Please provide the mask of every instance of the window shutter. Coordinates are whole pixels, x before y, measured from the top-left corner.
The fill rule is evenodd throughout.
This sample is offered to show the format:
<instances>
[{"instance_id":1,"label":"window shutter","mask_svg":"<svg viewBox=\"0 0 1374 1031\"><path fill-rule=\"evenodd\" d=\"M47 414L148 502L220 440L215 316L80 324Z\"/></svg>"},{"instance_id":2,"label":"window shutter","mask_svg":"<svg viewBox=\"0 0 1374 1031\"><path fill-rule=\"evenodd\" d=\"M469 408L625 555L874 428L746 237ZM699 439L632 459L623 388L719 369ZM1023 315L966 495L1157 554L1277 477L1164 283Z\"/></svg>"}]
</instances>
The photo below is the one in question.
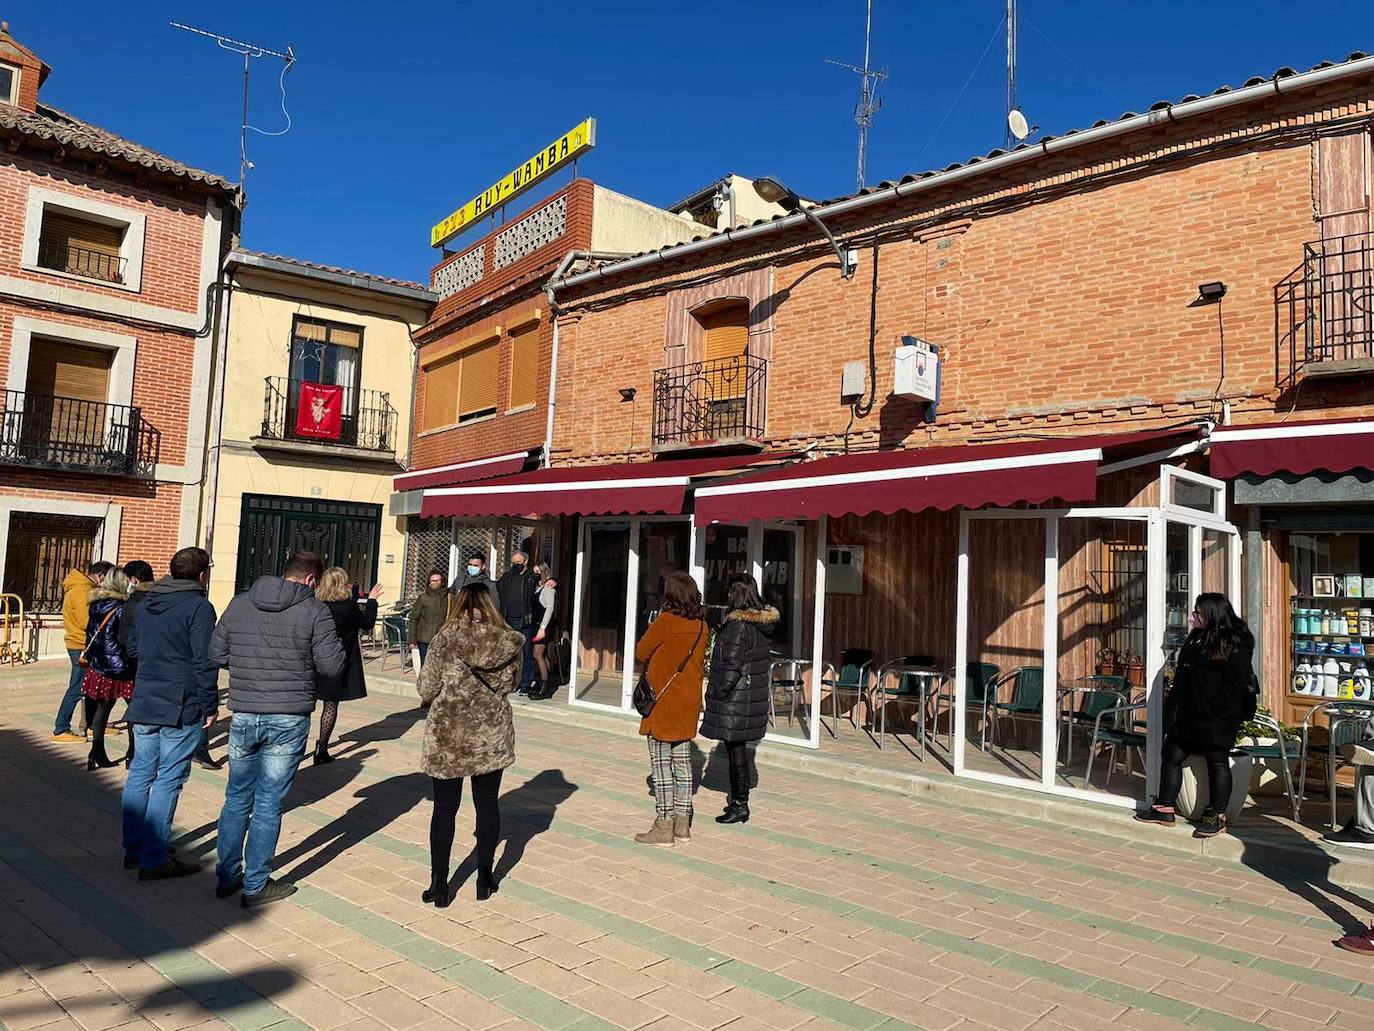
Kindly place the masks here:
<instances>
[{"instance_id":1,"label":"window shutter","mask_svg":"<svg viewBox=\"0 0 1374 1031\"><path fill-rule=\"evenodd\" d=\"M302 319L298 319L295 325L295 335L297 339L313 342L325 343L328 338L328 327L322 324Z\"/></svg>"},{"instance_id":2,"label":"window shutter","mask_svg":"<svg viewBox=\"0 0 1374 1031\"><path fill-rule=\"evenodd\" d=\"M106 402L110 363L110 352L49 340L34 340L31 344L28 371L27 389L31 392L92 402Z\"/></svg>"},{"instance_id":3,"label":"window shutter","mask_svg":"<svg viewBox=\"0 0 1374 1031\"><path fill-rule=\"evenodd\" d=\"M53 211L45 211L42 220L41 237L66 243L71 246L115 257L119 256L123 234L121 227L83 219Z\"/></svg>"},{"instance_id":4,"label":"window shutter","mask_svg":"<svg viewBox=\"0 0 1374 1031\"><path fill-rule=\"evenodd\" d=\"M511 335L511 373L508 408L514 409L536 404L538 390L538 371L539 341L538 327L533 326Z\"/></svg>"},{"instance_id":5,"label":"window shutter","mask_svg":"<svg viewBox=\"0 0 1374 1031\"><path fill-rule=\"evenodd\" d=\"M749 308L747 302L727 302L701 318L704 332L703 362L721 362L716 365L708 364L702 372L714 401L732 400L743 396L744 370L741 363L727 361L746 355L748 350L748 318Z\"/></svg>"},{"instance_id":6,"label":"window shutter","mask_svg":"<svg viewBox=\"0 0 1374 1031\"><path fill-rule=\"evenodd\" d=\"M484 345L464 352L460 360L462 370L460 378L458 401L458 418L497 408L498 403L500 342L494 340Z\"/></svg>"},{"instance_id":7,"label":"window shutter","mask_svg":"<svg viewBox=\"0 0 1374 1031\"><path fill-rule=\"evenodd\" d=\"M425 391L423 426L426 430L452 425L457 422L457 404L461 363L457 356L424 369Z\"/></svg>"}]
</instances>

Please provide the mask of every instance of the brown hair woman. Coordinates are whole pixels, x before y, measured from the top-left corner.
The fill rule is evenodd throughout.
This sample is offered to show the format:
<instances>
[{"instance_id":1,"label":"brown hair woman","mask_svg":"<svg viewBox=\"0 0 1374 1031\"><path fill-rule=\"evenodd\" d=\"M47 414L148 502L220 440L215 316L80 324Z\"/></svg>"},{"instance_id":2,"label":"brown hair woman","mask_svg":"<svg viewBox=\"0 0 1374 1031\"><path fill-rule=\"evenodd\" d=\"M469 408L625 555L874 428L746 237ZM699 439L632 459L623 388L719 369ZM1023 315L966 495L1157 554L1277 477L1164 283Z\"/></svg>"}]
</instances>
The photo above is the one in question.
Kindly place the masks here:
<instances>
[{"instance_id":1,"label":"brown hair woman","mask_svg":"<svg viewBox=\"0 0 1374 1031\"><path fill-rule=\"evenodd\" d=\"M647 664L646 676L657 701L649 715L643 718L639 732L647 737L657 816L650 830L634 837L638 843L664 847L691 840L692 792L689 742L695 737L702 704L703 678L708 639L700 590L690 575L678 570L667 577L661 611L636 646L635 659Z\"/></svg>"}]
</instances>

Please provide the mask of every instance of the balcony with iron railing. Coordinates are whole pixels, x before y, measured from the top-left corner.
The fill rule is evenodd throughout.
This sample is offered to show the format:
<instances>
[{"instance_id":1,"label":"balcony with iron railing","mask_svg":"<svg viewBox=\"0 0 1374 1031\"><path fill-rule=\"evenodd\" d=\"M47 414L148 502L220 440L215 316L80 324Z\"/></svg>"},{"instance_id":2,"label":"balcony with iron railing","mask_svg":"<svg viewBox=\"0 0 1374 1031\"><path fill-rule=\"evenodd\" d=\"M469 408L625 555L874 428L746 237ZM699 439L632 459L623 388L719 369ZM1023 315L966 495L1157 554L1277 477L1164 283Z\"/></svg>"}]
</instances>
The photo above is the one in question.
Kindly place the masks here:
<instances>
[{"instance_id":1,"label":"balcony with iron railing","mask_svg":"<svg viewBox=\"0 0 1374 1031\"><path fill-rule=\"evenodd\" d=\"M398 415L386 392L345 387L337 389L337 401L319 401L319 408L315 407L316 398L326 397L330 385L268 375L265 379L264 413L258 443L265 446L288 445L290 450L342 448L394 461ZM338 404L337 414L328 410L328 404ZM312 387L324 387L327 391L311 391Z\"/></svg>"},{"instance_id":2,"label":"balcony with iron railing","mask_svg":"<svg viewBox=\"0 0 1374 1031\"><path fill-rule=\"evenodd\" d=\"M62 239L43 238L39 240L37 262L40 267L85 278L123 285L127 259L120 256L76 246Z\"/></svg>"},{"instance_id":3,"label":"balcony with iron railing","mask_svg":"<svg viewBox=\"0 0 1374 1031\"><path fill-rule=\"evenodd\" d=\"M0 464L118 476L151 476L157 461L157 433L143 420L140 407L77 399L25 391L5 390L0 415Z\"/></svg>"},{"instance_id":4,"label":"balcony with iron railing","mask_svg":"<svg viewBox=\"0 0 1374 1031\"><path fill-rule=\"evenodd\" d=\"M652 449L657 452L713 447L763 445L766 411L767 362L757 355L740 356L689 363L654 371Z\"/></svg>"},{"instance_id":5,"label":"balcony with iron railing","mask_svg":"<svg viewBox=\"0 0 1374 1031\"><path fill-rule=\"evenodd\" d=\"M1368 232L1305 243L1302 263L1275 286L1275 380L1282 386L1292 386L1300 378L1340 376L1374 373L1374 242Z\"/></svg>"}]
</instances>

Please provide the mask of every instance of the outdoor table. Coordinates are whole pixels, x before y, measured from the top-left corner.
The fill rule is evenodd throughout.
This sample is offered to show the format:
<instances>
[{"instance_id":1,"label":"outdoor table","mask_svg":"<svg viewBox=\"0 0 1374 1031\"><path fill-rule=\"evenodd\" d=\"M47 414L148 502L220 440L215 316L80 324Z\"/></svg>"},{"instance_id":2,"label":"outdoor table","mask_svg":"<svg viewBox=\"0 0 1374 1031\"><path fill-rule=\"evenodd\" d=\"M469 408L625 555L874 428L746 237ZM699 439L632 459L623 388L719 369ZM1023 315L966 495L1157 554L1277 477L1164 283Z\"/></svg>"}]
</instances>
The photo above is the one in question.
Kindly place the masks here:
<instances>
[{"instance_id":1,"label":"outdoor table","mask_svg":"<svg viewBox=\"0 0 1374 1031\"><path fill-rule=\"evenodd\" d=\"M1120 704L1126 704L1129 699L1116 687L1104 686L1104 682L1110 679L1113 683L1117 679L1096 675L1086 675L1078 678L1071 682L1060 682L1057 686L1058 705L1066 730L1066 751L1065 764L1070 765L1072 761L1072 738L1074 705L1065 706L1065 701L1080 694L1102 691L1116 694L1120 699Z\"/></svg>"},{"instance_id":2,"label":"outdoor table","mask_svg":"<svg viewBox=\"0 0 1374 1031\"><path fill-rule=\"evenodd\" d=\"M773 707L773 696L775 688L774 671L776 667L785 666L794 668L796 672L796 683L786 684L784 688L789 695L791 706L789 717L789 727L796 718L798 706L798 695L805 689L803 674L813 666L813 660L806 658L789 658L775 655L770 661L768 676L770 716L775 726L777 717Z\"/></svg>"},{"instance_id":3,"label":"outdoor table","mask_svg":"<svg viewBox=\"0 0 1374 1031\"><path fill-rule=\"evenodd\" d=\"M924 763L926 747L926 711L930 698L939 696L938 685L948 679L947 671L933 667L892 661L879 667L874 686L871 690L870 707L871 712L878 698L901 697L895 690L890 692L883 686L885 677L891 675L899 677L911 676L919 682L919 738L920 760ZM878 706L880 726L878 748L885 749L886 704ZM952 751L953 726L950 728L950 747Z\"/></svg>"},{"instance_id":4,"label":"outdoor table","mask_svg":"<svg viewBox=\"0 0 1374 1031\"><path fill-rule=\"evenodd\" d=\"M1305 800L1310 726L1313 719L1324 710L1328 718L1329 732L1327 750L1327 767L1326 784L1331 806L1331 825L1333 830L1337 825L1335 778L1338 748L1344 727L1365 724L1374 718L1374 703L1352 700L1341 699L1323 701L1309 711L1303 722L1300 751L1300 786L1298 804Z\"/></svg>"}]
</instances>

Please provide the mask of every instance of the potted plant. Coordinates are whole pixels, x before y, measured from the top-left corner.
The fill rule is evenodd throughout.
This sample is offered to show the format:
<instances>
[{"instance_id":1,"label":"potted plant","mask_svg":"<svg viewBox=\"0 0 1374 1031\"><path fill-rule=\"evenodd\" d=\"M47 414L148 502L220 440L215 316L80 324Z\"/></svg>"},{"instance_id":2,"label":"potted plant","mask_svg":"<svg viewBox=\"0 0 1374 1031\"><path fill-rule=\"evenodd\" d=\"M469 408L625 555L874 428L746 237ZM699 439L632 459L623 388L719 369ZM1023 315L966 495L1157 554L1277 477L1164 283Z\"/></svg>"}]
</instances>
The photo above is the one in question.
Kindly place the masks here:
<instances>
[{"instance_id":1,"label":"potted plant","mask_svg":"<svg viewBox=\"0 0 1374 1031\"><path fill-rule=\"evenodd\" d=\"M1262 796L1282 795L1285 791L1283 774L1279 767L1280 759L1276 758L1254 759L1249 789L1251 795ZM1251 720L1241 725L1237 735L1237 746L1243 748L1250 745L1259 746L1276 744L1277 740L1268 724ZM1300 746L1301 730L1278 722L1285 744L1285 749L1295 766ZM1257 711L1257 716L1273 717L1272 711L1261 705Z\"/></svg>"},{"instance_id":2,"label":"potted plant","mask_svg":"<svg viewBox=\"0 0 1374 1031\"><path fill-rule=\"evenodd\" d=\"M1180 787L1175 808L1178 815L1187 820L1195 820L1201 817L1203 809L1209 804L1209 796L1206 761L1199 755L1193 755L1188 758L1183 767ZM1226 817L1229 825L1237 819L1249 792L1254 762L1251 756L1240 748L1235 748L1229 754L1232 777L1232 791L1226 807Z\"/></svg>"},{"instance_id":3,"label":"potted plant","mask_svg":"<svg viewBox=\"0 0 1374 1031\"><path fill-rule=\"evenodd\" d=\"M1135 688L1143 687L1145 682L1145 667L1144 658L1141 654L1128 649L1124 657L1125 673L1128 684Z\"/></svg>"},{"instance_id":4,"label":"potted plant","mask_svg":"<svg viewBox=\"0 0 1374 1031\"><path fill-rule=\"evenodd\" d=\"M1118 674L1118 652L1112 647L1104 646L1097 651L1095 671L1097 676L1112 676Z\"/></svg>"}]
</instances>

